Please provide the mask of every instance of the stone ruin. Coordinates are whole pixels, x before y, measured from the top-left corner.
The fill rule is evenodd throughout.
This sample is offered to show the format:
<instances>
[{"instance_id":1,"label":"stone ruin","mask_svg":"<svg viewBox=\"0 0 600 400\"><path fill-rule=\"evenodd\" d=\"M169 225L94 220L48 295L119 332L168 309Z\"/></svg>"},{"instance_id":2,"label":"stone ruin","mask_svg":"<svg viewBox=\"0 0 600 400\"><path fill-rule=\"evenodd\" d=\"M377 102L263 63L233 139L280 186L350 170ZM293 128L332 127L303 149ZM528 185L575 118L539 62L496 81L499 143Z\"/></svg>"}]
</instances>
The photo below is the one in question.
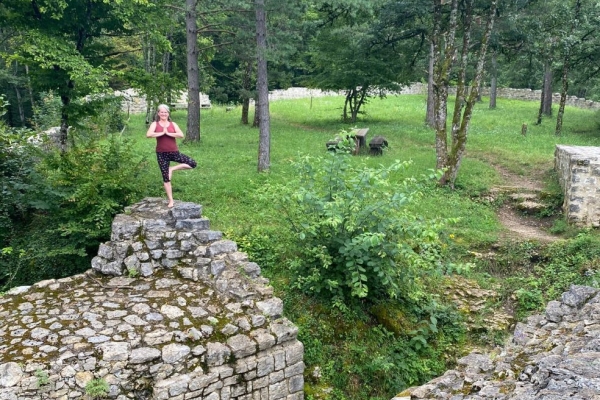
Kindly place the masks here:
<instances>
[{"instance_id":1,"label":"stone ruin","mask_svg":"<svg viewBox=\"0 0 600 400\"><path fill-rule=\"evenodd\" d=\"M555 154L555 166L564 195L563 210L569 222L581 226L600 227L600 147L556 145Z\"/></svg>"},{"instance_id":2,"label":"stone ruin","mask_svg":"<svg viewBox=\"0 0 600 400\"><path fill-rule=\"evenodd\" d=\"M513 336L504 346L488 353L475 351L457 361L457 367L421 386L408 388L391 400L414 400L418 399L443 400L600 400L600 289L582 286L572 286L570 290L564 293L559 301L549 301L544 314L531 316L524 322L517 323Z\"/></svg>"},{"instance_id":3,"label":"stone ruin","mask_svg":"<svg viewBox=\"0 0 600 400\"><path fill-rule=\"evenodd\" d=\"M171 400L298 400L303 399L304 348L297 338L297 328L282 315L282 301L273 295L273 289L260 274L260 267L237 249L236 242L223 239L221 232L209 230L209 221L201 216L202 206L192 203L176 202L174 208L168 209L163 199L149 198L128 208L114 219L110 241L101 245L90 270L82 274L62 279L42 281L31 286L14 288L0 299L0 400L67 399L93 398L90 384L106 388L102 398L122 400L136 399Z\"/></svg>"}]
</instances>

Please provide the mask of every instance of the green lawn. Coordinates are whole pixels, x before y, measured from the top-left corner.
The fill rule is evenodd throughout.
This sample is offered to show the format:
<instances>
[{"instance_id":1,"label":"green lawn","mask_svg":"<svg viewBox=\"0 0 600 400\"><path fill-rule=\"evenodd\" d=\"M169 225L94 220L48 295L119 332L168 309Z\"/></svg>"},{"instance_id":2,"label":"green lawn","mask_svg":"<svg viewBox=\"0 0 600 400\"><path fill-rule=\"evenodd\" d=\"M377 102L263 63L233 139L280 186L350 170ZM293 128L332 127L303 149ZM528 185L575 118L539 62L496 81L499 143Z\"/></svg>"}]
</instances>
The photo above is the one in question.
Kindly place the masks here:
<instances>
[{"instance_id":1,"label":"green lawn","mask_svg":"<svg viewBox=\"0 0 600 400\"><path fill-rule=\"evenodd\" d=\"M271 102L271 167L268 173L257 173L258 129L240 125L241 109L228 111L218 106L202 111L200 144L180 144L180 150L198 160L198 169L176 172L173 181L175 199L200 203L213 229L223 231L259 262L265 276L271 280L277 295L284 300L286 316L299 327L299 337L305 347L306 379L305 392L307 400L328 399L389 399L407 386L419 384L444 372L461 353L464 345L499 344L497 336L476 332L466 333L461 320L444 299L444 291L435 278L421 299L407 302L390 300L372 303L362 302L360 307L344 311L324 300L308 296L291 286L294 277L289 273L285 238L280 235L286 223L273 205L256 196L257 189L267 185L288 182L298 176L293 163L304 156L319 157L327 154L325 143L341 131L354 127L341 122L343 96ZM502 294L498 303L488 305L493 311L511 301L520 316L540 310L545 302L573 283L588 284L590 265L598 265L600 247L597 232L582 231L572 239L548 247L533 243L515 243L497 246L502 228L496 213L499 203L485 200L490 187L505 184L492 163L522 176L550 176L556 144L600 146L600 133L594 112L567 107L562 137L554 136L554 118L548 118L536 127L538 103L498 99L496 109L490 111L485 100L476 107L470 128L466 154L454 190L438 187L432 180L422 189L424 196L408 206L411 212L424 218L452 218L458 221L446 227L443 233L448 243L445 255L452 264L470 263L472 269L464 273L484 286L494 287ZM369 127L368 139L380 134L388 140L389 147L382 156L354 156L351 163L372 167L389 165L396 160L411 161L410 167L394 179L430 174L435 165L434 132L424 125L426 98L420 95L404 95L370 100L355 127ZM133 116L124 134L134 142L135 154L149 161L140 182L148 182L144 196L164 196L160 175L154 156L154 141L146 138L143 116ZM487 251L493 247L496 257L483 261L473 258L471 251ZM185 112L176 110L171 117L185 130ZM561 192L555 182L547 182L549 191ZM323 378L313 380L312 373L317 367ZM523 123L528 125L527 135L520 134ZM430 329L433 316L438 328Z\"/></svg>"},{"instance_id":2,"label":"green lawn","mask_svg":"<svg viewBox=\"0 0 600 400\"><path fill-rule=\"evenodd\" d=\"M326 151L325 143L343 129L354 127L340 122L344 97L323 97L310 99L284 100L271 102L271 167L269 173L257 174L258 129L240 124L241 108L226 113L224 106L201 111L201 143L180 146L182 151L194 157L199 162L196 170L175 173L173 184L176 199L201 203L214 229L232 230L265 223L269 216L269 204L260 204L253 196L253 190L267 182L284 182L293 172L292 162L301 155L322 156ZM537 171L552 170L555 144L566 144L600 146L600 133L594 123L593 112L567 107L562 138L554 135L554 119L545 119L542 125L535 126L538 103L498 99L496 109L490 111L485 100L475 110L469 133L467 152L456 183L458 190L436 189L428 193L427 200L413 206L424 216L458 217L462 220L453 228L456 234L476 246L493 242L500 228L492 208L477 201L477 195L503 182L487 159L516 173L525 175ZM380 157L356 156L356 162L371 166L386 165L395 160L411 160L412 164L406 174L413 176L425 174L435 167L434 132L423 124L426 100L422 95L403 95L371 100L364 108L365 113L354 126L369 128L368 140L376 135L385 136L390 148ZM149 158L148 181L157 183L148 187L148 196L163 196L161 180L153 155L154 141L146 139L144 122L141 116L134 116L124 134L136 141L137 152ZM175 111L172 118L185 130L185 111ZM523 122L528 124L527 136L520 134Z\"/></svg>"}]
</instances>

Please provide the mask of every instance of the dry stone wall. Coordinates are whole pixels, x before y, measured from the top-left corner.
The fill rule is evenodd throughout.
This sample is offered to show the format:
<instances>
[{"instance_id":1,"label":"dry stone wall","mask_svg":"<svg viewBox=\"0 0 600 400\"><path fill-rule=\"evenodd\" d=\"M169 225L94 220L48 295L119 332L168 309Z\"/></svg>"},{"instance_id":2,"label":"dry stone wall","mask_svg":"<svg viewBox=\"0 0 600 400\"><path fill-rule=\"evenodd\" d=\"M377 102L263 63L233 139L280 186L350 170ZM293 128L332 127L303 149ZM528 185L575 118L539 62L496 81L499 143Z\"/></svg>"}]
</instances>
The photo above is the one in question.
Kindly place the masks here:
<instances>
[{"instance_id":1,"label":"dry stone wall","mask_svg":"<svg viewBox=\"0 0 600 400\"><path fill-rule=\"evenodd\" d=\"M564 293L560 300L549 302L544 314L531 316L525 322L517 324L512 338L505 346L491 353L474 352L458 360L456 368L422 386L410 388L396 396L393 400L410 400L423 399L434 400L595 400L600 399L600 293L598 289L582 286L573 286L569 291Z\"/></svg>"},{"instance_id":2,"label":"dry stone wall","mask_svg":"<svg viewBox=\"0 0 600 400\"><path fill-rule=\"evenodd\" d=\"M563 210L569 222L581 226L600 227L600 147L556 145L555 154L555 166L564 195Z\"/></svg>"},{"instance_id":3,"label":"dry stone wall","mask_svg":"<svg viewBox=\"0 0 600 400\"><path fill-rule=\"evenodd\" d=\"M344 91L324 91L317 89L313 89L298 87L293 87L286 89L274 90L269 92L269 101L317 97L344 95ZM144 97L137 95L136 90L131 89L115 93L123 96L123 111L131 113L145 113L147 104ZM502 88L497 88L497 97L502 98L535 101L540 101L541 90ZM566 105L574 106L579 108L600 110L600 103L573 96L567 96ZM404 87L396 94L427 94L427 85L422 83L414 83ZM175 101L173 105L177 108L183 109L187 109L187 93L182 93ZM200 101L202 108L211 108L211 102L208 95L202 93ZM558 104L560 100L560 93L553 93L553 103ZM482 95L489 96L489 88L482 88ZM455 94L455 88L449 88L450 94Z\"/></svg>"},{"instance_id":4,"label":"dry stone wall","mask_svg":"<svg viewBox=\"0 0 600 400\"><path fill-rule=\"evenodd\" d=\"M298 400L303 399L304 346L297 339L297 328L283 316L282 301L273 295L273 289L260 274L260 267L238 250L235 242L223 239L221 232L209 230L209 221L202 217L202 206L192 203L176 202L174 208L168 209L163 199L147 198L116 217L113 223L111 240L101 245L90 270L83 274L67 278L40 282L28 287L15 288L0 299L0 400L58 399L63 400L85 398L90 382L107 384L106 398L121 400L135 399L170 400Z\"/></svg>"}]
</instances>

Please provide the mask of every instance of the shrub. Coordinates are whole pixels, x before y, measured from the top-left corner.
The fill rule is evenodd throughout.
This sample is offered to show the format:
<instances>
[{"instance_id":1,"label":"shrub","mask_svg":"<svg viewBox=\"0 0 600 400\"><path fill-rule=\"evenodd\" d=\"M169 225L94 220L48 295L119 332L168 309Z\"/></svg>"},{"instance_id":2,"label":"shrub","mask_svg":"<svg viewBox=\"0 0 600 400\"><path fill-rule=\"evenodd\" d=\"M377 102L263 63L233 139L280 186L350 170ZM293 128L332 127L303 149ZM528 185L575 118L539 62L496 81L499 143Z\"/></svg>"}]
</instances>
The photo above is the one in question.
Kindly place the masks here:
<instances>
[{"instance_id":1,"label":"shrub","mask_svg":"<svg viewBox=\"0 0 600 400\"><path fill-rule=\"evenodd\" d=\"M34 282L41 279L55 278L72 275L88 268L91 257L95 254L99 243L109 239L112 220L123 208L141 197L144 183L138 179L145 166L145 160L134 155L129 143L117 135L111 135L104 141L94 140L75 141L75 145L67 152L46 153L39 161L36 178L33 182L29 202L35 206L26 218L18 222L18 230L4 246L12 249L0 257L0 284L6 287Z\"/></svg>"},{"instance_id":2,"label":"shrub","mask_svg":"<svg viewBox=\"0 0 600 400\"><path fill-rule=\"evenodd\" d=\"M368 168L363 165L353 166L350 152L355 143L347 140L339 143L338 151L328 153L326 157L313 159L306 157L297 163L299 178L286 184L266 187L263 195L277 206L295 237L295 258L291 265L296 286L308 292L325 294L335 299L334 304L341 306L350 298L368 298L388 297L418 298L422 293L421 275L432 272L441 263L439 234L446 221L426 220L407 211L405 205L421 196L420 189L430 177L417 180L412 178L400 179L399 172L408 166L409 162L395 162L388 167Z\"/></svg>"},{"instance_id":3,"label":"shrub","mask_svg":"<svg viewBox=\"0 0 600 400\"><path fill-rule=\"evenodd\" d=\"M46 158L42 167L49 186L53 189L58 208L55 212L55 218L57 223L56 232L62 235L69 235L74 242L87 243L90 239L95 240L101 237L107 237L114 215L141 195L141 188L136 182L145 165L145 160L134 156L129 143L116 135L110 135L106 141L91 140L86 141L64 153L54 153Z\"/></svg>"}]
</instances>

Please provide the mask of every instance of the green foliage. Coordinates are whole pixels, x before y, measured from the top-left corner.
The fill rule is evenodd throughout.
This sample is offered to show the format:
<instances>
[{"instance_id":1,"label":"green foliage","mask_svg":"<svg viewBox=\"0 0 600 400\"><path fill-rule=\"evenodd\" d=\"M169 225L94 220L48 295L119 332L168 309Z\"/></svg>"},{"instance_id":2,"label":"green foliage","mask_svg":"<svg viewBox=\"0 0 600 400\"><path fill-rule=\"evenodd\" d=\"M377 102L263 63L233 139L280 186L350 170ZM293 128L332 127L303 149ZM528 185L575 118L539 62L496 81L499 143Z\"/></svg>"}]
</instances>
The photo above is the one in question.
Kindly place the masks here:
<instances>
[{"instance_id":1,"label":"green foliage","mask_svg":"<svg viewBox=\"0 0 600 400\"><path fill-rule=\"evenodd\" d=\"M548 301L556 299L572 285L586 285L600 288L600 270L597 265L600 260L600 238L590 233L584 232L571 239L556 242L546 246L529 246L529 267L520 269L513 269L511 276L505 277L506 289L509 293L510 298L516 302L517 308L517 316L522 317L532 311L540 311Z\"/></svg>"},{"instance_id":2,"label":"green foliage","mask_svg":"<svg viewBox=\"0 0 600 400\"><path fill-rule=\"evenodd\" d=\"M72 242L86 245L90 242L105 237L109 234L113 216L124 207L140 196L141 188L135 184L145 165L145 160L134 156L129 142L116 135L110 135L106 141L91 140L78 144L66 153L53 153L47 157L42 165L42 170L50 186L54 189L59 209L56 213L55 221L57 222L56 233L70 237Z\"/></svg>"},{"instance_id":3,"label":"green foliage","mask_svg":"<svg viewBox=\"0 0 600 400\"><path fill-rule=\"evenodd\" d=\"M97 399L105 397L109 394L109 386L107 382L103 379L93 379L86 384L85 389L86 394L93 399Z\"/></svg>"},{"instance_id":4,"label":"green foliage","mask_svg":"<svg viewBox=\"0 0 600 400\"><path fill-rule=\"evenodd\" d=\"M287 246L291 243L291 238L283 234L280 230L270 229L267 227L253 227L238 231L225 231L227 237L236 242L240 250L247 253L251 261L255 262L264 270L269 274L269 271L280 270L285 262L285 257L288 253Z\"/></svg>"},{"instance_id":5,"label":"green foliage","mask_svg":"<svg viewBox=\"0 0 600 400\"><path fill-rule=\"evenodd\" d=\"M61 99L51 91L48 92L43 92L39 94L40 100L33 106L33 125L39 132L60 125L61 111Z\"/></svg>"},{"instance_id":6,"label":"green foliage","mask_svg":"<svg viewBox=\"0 0 600 400\"><path fill-rule=\"evenodd\" d=\"M140 198L143 188L143 180L138 179L145 166L145 160L135 155L129 142L116 135L110 135L103 141L96 139L79 141L66 153L52 152L41 154L29 186L20 185L21 195L29 206L20 221L10 215L9 221L19 230L5 241L4 247L11 246L15 250L0 257L0 285L6 287L34 282L38 280L72 275L88 268L90 259L95 254L99 242L108 240L113 217L125 207ZM23 160L18 158L10 158L12 162Z\"/></svg>"},{"instance_id":7,"label":"green foliage","mask_svg":"<svg viewBox=\"0 0 600 400\"><path fill-rule=\"evenodd\" d=\"M139 270L135 268L131 267L130 266L127 270L127 276L131 278L135 278L139 276L140 274Z\"/></svg>"},{"instance_id":8,"label":"green foliage","mask_svg":"<svg viewBox=\"0 0 600 400\"><path fill-rule=\"evenodd\" d=\"M406 204L421 197L420 188L426 181L409 178L393 183L392 176L407 166L409 162L395 162L386 167L371 168L351 165L349 153L353 145L351 140L340 142L338 152L330 152L326 158L303 158L296 166L300 178L284 185L269 186L266 195L274 201L296 236L296 258L291 264L296 280L296 286L309 292L327 294L336 299L340 306L351 297L357 298L400 297L407 299L420 297L422 290L420 277L429 273L440 263L440 248L439 233L444 224L441 220L425 220L406 211Z\"/></svg>"},{"instance_id":9,"label":"green foliage","mask_svg":"<svg viewBox=\"0 0 600 400\"><path fill-rule=\"evenodd\" d=\"M40 155L39 149L28 142L28 138L34 135L30 130L11 128L0 121L0 190L2 197L0 204L0 247L6 246L9 240L15 233L15 223L25 217L31 207L35 206L35 202L31 195L33 188L33 177L35 173L35 167ZM0 105L0 113L5 110ZM0 96L0 104L4 98Z\"/></svg>"},{"instance_id":10,"label":"green foliage","mask_svg":"<svg viewBox=\"0 0 600 400\"><path fill-rule=\"evenodd\" d=\"M297 292L287 290L284 296L285 314L299 326L299 338L305 347L304 360L307 367L305 395L317 399L331 399L331 393L336 392L335 399L390 399L390 394L414 384L425 381L443 372L459 350L466 334L460 318L454 309L436 304L430 297L417 304L401 304L395 301L385 301L377 304L369 310L357 307L353 312L343 312L313 298L308 298ZM396 323L403 328L393 332L380 318L385 310L392 310L387 314L388 322Z\"/></svg>"},{"instance_id":11,"label":"green foliage","mask_svg":"<svg viewBox=\"0 0 600 400\"><path fill-rule=\"evenodd\" d=\"M35 375L38 381L38 385L41 386L49 384L49 376L47 371L39 369L35 370Z\"/></svg>"}]
</instances>

